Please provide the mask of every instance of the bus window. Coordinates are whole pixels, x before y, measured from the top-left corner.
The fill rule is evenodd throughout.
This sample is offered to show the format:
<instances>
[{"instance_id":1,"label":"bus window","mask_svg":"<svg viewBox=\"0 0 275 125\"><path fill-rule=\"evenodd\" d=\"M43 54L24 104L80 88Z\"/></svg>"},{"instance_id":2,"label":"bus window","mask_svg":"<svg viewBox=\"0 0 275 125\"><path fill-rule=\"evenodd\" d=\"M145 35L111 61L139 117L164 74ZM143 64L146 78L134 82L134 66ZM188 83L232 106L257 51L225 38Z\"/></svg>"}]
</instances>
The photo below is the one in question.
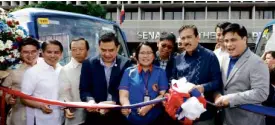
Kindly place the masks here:
<instances>
[{"instance_id":1,"label":"bus window","mask_svg":"<svg viewBox=\"0 0 275 125\"><path fill-rule=\"evenodd\" d=\"M39 39L45 41L50 39L54 39L58 40L62 43L64 48L63 57L60 62L63 65L67 64L70 60L71 55L69 55L69 45L72 39L76 38L77 37L82 37L86 39L89 43L90 48L89 52L89 56L94 56L98 54L98 44L99 36L104 33L107 32L113 32L115 33L119 36L117 37L121 36L120 32L115 32L118 30L116 29L115 29L114 25L87 19L77 17L59 16L50 16L44 17L40 16L42 17L37 17L36 21L37 23L37 32L39 36ZM120 43L125 47L123 39L119 39ZM125 53L121 49L120 54L121 54Z\"/></svg>"},{"instance_id":2,"label":"bus window","mask_svg":"<svg viewBox=\"0 0 275 125\"><path fill-rule=\"evenodd\" d=\"M127 56L128 52L125 51L129 49L127 49L125 44L121 44L124 43L126 43L126 41L124 41L123 37L121 33L122 33L118 27L115 27L115 30L117 34L116 33L119 43L120 41L120 47L118 53L120 53L120 55L127 57L129 56Z\"/></svg>"},{"instance_id":3,"label":"bus window","mask_svg":"<svg viewBox=\"0 0 275 125\"><path fill-rule=\"evenodd\" d=\"M266 27L263 31L259 39L259 42L257 43L256 54L260 56L262 56L262 55L265 51L265 49L267 42L271 37L273 32L273 25Z\"/></svg>"}]
</instances>

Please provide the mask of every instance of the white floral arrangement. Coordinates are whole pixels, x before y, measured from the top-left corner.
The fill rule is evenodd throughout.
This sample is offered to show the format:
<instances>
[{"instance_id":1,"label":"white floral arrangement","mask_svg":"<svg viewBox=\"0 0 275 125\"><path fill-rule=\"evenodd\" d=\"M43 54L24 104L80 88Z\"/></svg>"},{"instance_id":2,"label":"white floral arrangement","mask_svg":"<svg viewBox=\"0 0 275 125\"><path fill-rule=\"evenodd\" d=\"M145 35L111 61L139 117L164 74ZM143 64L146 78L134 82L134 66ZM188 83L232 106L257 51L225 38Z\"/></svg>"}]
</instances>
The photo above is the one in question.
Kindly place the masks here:
<instances>
[{"instance_id":1,"label":"white floral arrangement","mask_svg":"<svg viewBox=\"0 0 275 125\"><path fill-rule=\"evenodd\" d=\"M19 21L15 20L15 19L12 15L8 14L5 13L4 9L0 8L0 70L14 69L17 68L20 63L20 54L18 50L19 45L23 38L27 37L28 36L26 30L21 26L19 26Z\"/></svg>"}]
</instances>

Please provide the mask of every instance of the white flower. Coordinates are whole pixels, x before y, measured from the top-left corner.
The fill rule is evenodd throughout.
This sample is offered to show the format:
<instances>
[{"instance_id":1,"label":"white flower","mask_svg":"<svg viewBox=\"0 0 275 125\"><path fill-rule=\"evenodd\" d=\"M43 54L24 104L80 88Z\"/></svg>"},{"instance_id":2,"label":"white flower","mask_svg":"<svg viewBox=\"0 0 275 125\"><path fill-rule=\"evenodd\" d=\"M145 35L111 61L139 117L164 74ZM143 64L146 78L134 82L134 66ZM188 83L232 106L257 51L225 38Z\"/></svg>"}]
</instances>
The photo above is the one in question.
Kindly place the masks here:
<instances>
[{"instance_id":1,"label":"white flower","mask_svg":"<svg viewBox=\"0 0 275 125\"><path fill-rule=\"evenodd\" d=\"M0 57L0 62L4 62L5 60L3 56Z\"/></svg>"},{"instance_id":2,"label":"white flower","mask_svg":"<svg viewBox=\"0 0 275 125\"><path fill-rule=\"evenodd\" d=\"M14 58L11 58L10 61L13 62L17 59Z\"/></svg>"},{"instance_id":3,"label":"white flower","mask_svg":"<svg viewBox=\"0 0 275 125\"><path fill-rule=\"evenodd\" d=\"M18 29L15 31L17 35L18 34L20 36L24 37L24 32L22 30Z\"/></svg>"},{"instance_id":4,"label":"white flower","mask_svg":"<svg viewBox=\"0 0 275 125\"><path fill-rule=\"evenodd\" d=\"M17 49L14 49L12 52L15 58L19 58L20 56L20 54Z\"/></svg>"},{"instance_id":5,"label":"white flower","mask_svg":"<svg viewBox=\"0 0 275 125\"><path fill-rule=\"evenodd\" d=\"M11 59L11 55L7 55L9 56L5 56L6 60L10 60Z\"/></svg>"},{"instance_id":6,"label":"white flower","mask_svg":"<svg viewBox=\"0 0 275 125\"><path fill-rule=\"evenodd\" d=\"M12 44L14 43L10 40L7 40L6 44Z\"/></svg>"},{"instance_id":7,"label":"white flower","mask_svg":"<svg viewBox=\"0 0 275 125\"><path fill-rule=\"evenodd\" d=\"M0 14L0 19L5 20L9 19L6 17L8 16L3 15Z\"/></svg>"},{"instance_id":8,"label":"white flower","mask_svg":"<svg viewBox=\"0 0 275 125\"><path fill-rule=\"evenodd\" d=\"M3 41L0 40L0 51L1 51L5 50L5 46L3 42Z\"/></svg>"},{"instance_id":9,"label":"white flower","mask_svg":"<svg viewBox=\"0 0 275 125\"><path fill-rule=\"evenodd\" d=\"M19 52L15 54L15 56L16 58L20 58L20 53Z\"/></svg>"},{"instance_id":10,"label":"white flower","mask_svg":"<svg viewBox=\"0 0 275 125\"><path fill-rule=\"evenodd\" d=\"M6 45L5 43L5 48L11 49L13 44L14 43L10 40L7 40Z\"/></svg>"}]
</instances>

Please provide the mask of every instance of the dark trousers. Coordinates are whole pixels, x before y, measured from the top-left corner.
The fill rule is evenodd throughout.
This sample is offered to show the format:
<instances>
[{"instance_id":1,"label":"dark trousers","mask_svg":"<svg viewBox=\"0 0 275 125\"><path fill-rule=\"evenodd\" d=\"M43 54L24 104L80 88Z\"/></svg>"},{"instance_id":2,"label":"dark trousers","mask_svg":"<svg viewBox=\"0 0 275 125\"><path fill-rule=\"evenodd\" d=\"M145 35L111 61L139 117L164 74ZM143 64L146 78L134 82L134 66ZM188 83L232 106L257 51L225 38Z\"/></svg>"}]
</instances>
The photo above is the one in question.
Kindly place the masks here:
<instances>
[{"instance_id":1,"label":"dark trousers","mask_svg":"<svg viewBox=\"0 0 275 125\"><path fill-rule=\"evenodd\" d=\"M275 118L270 116L266 116L266 125L274 125L275 123Z\"/></svg>"},{"instance_id":2,"label":"dark trousers","mask_svg":"<svg viewBox=\"0 0 275 125\"><path fill-rule=\"evenodd\" d=\"M164 113L160 114L160 116L153 122L148 125L182 125L179 121L172 119L166 112L162 112Z\"/></svg>"},{"instance_id":3,"label":"dark trousers","mask_svg":"<svg viewBox=\"0 0 275 125\"><path fill-rule=\"evenodd\" d=\"M129 122L128 124L126 117L121 114L120 110L111 110L111 111L103 115L99 114L101 113L93 112L87 112L85 123L84 125L129 125Z\"/></svg>"},{"instance_id":4,"label":"dark trousers","mask_svg":"<svg viewBox=\"0 0 275 125\"><path fill-rule=\"evenodd\" d=\"M165 109L161 104L160 107L161 105L161 110L163 111L154 122L153 122L148 125L183 125L177 120L175 120L169 116L169 115L165 110Z\"/></svg>"}]
</instances>

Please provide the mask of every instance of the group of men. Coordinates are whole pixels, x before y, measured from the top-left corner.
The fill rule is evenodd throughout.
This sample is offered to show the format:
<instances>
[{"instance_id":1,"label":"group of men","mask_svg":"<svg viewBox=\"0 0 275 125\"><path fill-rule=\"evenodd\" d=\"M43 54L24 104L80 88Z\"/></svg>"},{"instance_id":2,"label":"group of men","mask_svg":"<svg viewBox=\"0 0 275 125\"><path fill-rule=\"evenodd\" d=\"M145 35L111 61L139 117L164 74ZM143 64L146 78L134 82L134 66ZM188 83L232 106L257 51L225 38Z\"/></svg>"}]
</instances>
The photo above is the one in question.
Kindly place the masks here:
<instances>
[{"instance_id":1,"label":"group of men","mask_svg":"<svg viewBox=\"0 0 275 125\"><path fill-rule=\"evenodd\" d=\"M157 46L158 50L155 59L154 64L165 70L168 79L178 79L184 77L190 82L195 84L197 89L202 93L208 101L212 102L216 105L207 105L207 111L193 124L197 125L212 125L216 123L217 109L221 108L224 117L222 121L224 125L237 125L241 124L246 125L250 124L261 125L265 124L265 117L261 115L236 108L240 105L245 104L260 104L267 99L269 92L269 71L266 64L248 48L247 43L248 35L244 26L234 23L220 23L215 29L217 34L218 49L214 52L205 48L199 44L200 40L197 27L193 25L184 25L179 30L179 43L184 50L178 54L175 54L176 38L174 34L165 32L161 33ZM99 38L99 55L95 57L88 57L89 43L83 38L74 39L70 44L72 58L70 62L63 67L57 63L61 58L63 50L62 44L55 40L47 41L42 44L42 52L43 60L27 70L24 74L22 82L22 92L32 96L48 99L59 100L67 102L77 102L81 101L96 104L120 104L118 87L125 69L133 65L131 60L117 54L119 46L119 41L114 33L106 33ZM70 108L64 108L65 121L65 125L86 125L98 124L102 125L117 124L127 124L126 118L121 114L120 110L112 109L99 109L89 108L85 109L79 108L74 109ZM59 107L46 104L26 99L21 99L23 103L27 106L27 125L44 125L48 124L57 125L61 125L63 120L62 113ZM162 115L168 117L168 115Z\"/></svg>"}]
</instances>

